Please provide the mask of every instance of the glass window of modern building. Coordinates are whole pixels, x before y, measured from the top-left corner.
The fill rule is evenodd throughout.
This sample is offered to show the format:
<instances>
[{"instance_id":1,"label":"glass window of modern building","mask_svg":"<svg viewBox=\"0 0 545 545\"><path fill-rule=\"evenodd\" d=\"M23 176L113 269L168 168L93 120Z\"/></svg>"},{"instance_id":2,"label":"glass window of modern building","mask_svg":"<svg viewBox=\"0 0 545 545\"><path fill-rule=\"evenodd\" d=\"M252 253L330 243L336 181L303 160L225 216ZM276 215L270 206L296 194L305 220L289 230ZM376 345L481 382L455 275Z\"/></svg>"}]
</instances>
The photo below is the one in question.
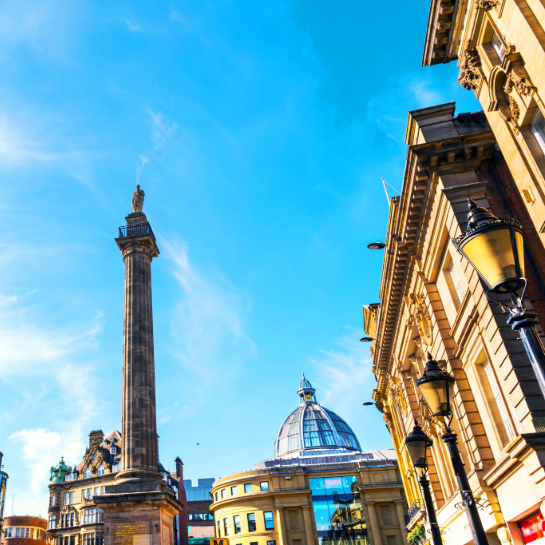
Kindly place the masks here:
<instances>
[{"instance_id":1,"label":"glass window of modern building","mask_svg":"<svg viewBox=\"0 0 545 545\"><path fill-rule=\"evenodd\" d=\"M273 530L274 528L274 524L273 515L272 511L268 511L264 513L265 530Z\"/></svg>"},{"instance_id":2,"label":"glass window of modern building","mask_svg":"<svg viewBox=\"0 0 545 545\"><path fill-rule=\"evenodd\" d=\"M234 518L234 533L237 534L241 533L240 515L235 515Z\"/></svg>"},{"instance_id":3,"label":"glass window of modern building","mask_svg":"<svg viewBox=\"0 0 545 545\"><path fill-rule=\"evenodd\" d=\"M248 525L248 531L251 532L255 532L256 530L256 524L255 515L254 513L250 513L247 515Z\"/></svg>"},{"instance_id":4,"label":"glass window of modern building","mask_svg":"<svg viewBox=\"0 0 545 545\"><path fill-rule=\"evenodd\" d=\"M356 476L333 476L325 478L311 478L309 482L312 493L312 502L320 543L325 543L335 539L347 540L349 542L364 545L368 543L366 524L358 489Z\"/></svg>"},{"instance_id":5,"label":"glass window of modern building","mask_svg":"<svg viewBox=\"0 0 545 545\"><path fill-rule=\"evenodd\" d=\"M231 489L231 495L233 496L237 495L237 488L239 487L235 486L232 486Z\"/></svg>"},{"instance_id":6,"label":"glass window of modern building","mask_svg":"<svg viewBox=\"0 0 545 545\"><path fill-rule=\"evenodd\" d=\"M244 489L245 493L251 493L252 491L252 485L249 483L244 485Z\"/></svg>"},{"instance_id":7,"label":"glass window of modern building","mask_svg":"<svg viewBox=\"0 0 545 545\"><path fill-rule=\"evenodd\" d=\"M261 491L268 491L269 489L269 482L267 481L263 481L265 482L261 482L260 485Z\"/></svg>"}]
</instances>

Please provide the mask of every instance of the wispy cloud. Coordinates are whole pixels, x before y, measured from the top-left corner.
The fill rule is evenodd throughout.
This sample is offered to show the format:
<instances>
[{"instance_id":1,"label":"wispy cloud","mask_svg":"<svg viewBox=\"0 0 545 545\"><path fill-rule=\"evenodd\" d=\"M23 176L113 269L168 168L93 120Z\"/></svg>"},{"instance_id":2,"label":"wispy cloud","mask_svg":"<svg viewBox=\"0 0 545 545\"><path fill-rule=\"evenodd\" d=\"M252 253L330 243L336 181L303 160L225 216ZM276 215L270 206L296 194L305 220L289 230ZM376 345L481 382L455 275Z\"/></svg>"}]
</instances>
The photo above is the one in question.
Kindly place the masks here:
<instances>
[{"instance_id":1,"label":"wispy cloud","mask_svg":"<svg viewBox=\"0 0 545 545\"><path fill-rule=\"evenodd\" d=\"M354 422L361 417L360 409L363 401L368 401L362 398L366 390L370 391L373 379L373 375L371 371L372 364L370 356L364 354L356 331L351 330L337 341L335 348L328 350L320 350L322 356L311 360L312 365L318 374L316 382L319 387L319 402L337 412L349 423Z\"/></svg>"},{"instance_id":2,"label":"wispy cloud","mask_svg":"<svg viewBox=\"0 0 545 545\"><path fill-rule=\"evenodd\" d=\"M32 414L32 422L40 422L42 414L48 414L48 428L31 425L11 432L9 440L13 442L9 447L10 459L21 459L11 473L12 482L17 492L16 500L18 505L24 504L26 511L43 514L47 502L47 485L50 466L58 462L59 454L64 454L66 460L71 462L82 457L84 430L87 424L97 414L96 381L96 370L90 355L98 346L98 336L103 328L101 315L87 322L59 327L51 315L43 311L33 300L32 294L20 297L13 294L0 294L0 374L5 392L12 384L24 385L10 391L10 402L3 407L2 420L4 426L13 430L23 414ZM18 457L14 455L20 447L22 454Z\"/></svg>"},{"instance_id":3,"label":"wispy cloud","mask_svg":"<svg viewBox=\"0 0 545 545\"><path fill-rule=\"evenodd\" d=\"M129 31L133 32L137 32L141 30L139 24L132 21L127 17L126 16L125 21L126 25Z\"/></svg>"},{"instance_id":4,"label":"wispy cloud","mask_svg":"<svg viewBox=\"0 0 545 545\"><path fill-rule=\"evenodd\" d=\"M432 87L432 81L421 80L419 81L413 81L410 86L410 88L419 106L424 107L439 104L444 101L442 99L442 94Z\"/></svg>"},{"instance_id":5,"label":"wispy cloud","mask_svg":"<svg viewBox=\"0 0 545 545\"><path fill-rule=\"evenodd\" d=\"M151 117L153 122L152 140L155 151L164 148L169 138L177 131L178 127L175 122L170 122L162 112L154 112L148 108L148 112Z\"/></svg>"},{"instance_id":6,"label":"wispy cloud","mask_svg":"<svg viewBox=\"0 0 545 545\"><path fill-rule=\"evenodd\" d=\"M165 254L172 264L172 272L181 289L181 297L173 312L171 323L171 355L192 371L200 378L202 387L207 388L221 373L225 377L240 370L247 360L256 356L257 352L255 345L245 332L241 307L241 296L237 291L223 276L216 272L212 278L208 278L189 261L187 244L161 241Z\"/></svg>"}]
</instances>

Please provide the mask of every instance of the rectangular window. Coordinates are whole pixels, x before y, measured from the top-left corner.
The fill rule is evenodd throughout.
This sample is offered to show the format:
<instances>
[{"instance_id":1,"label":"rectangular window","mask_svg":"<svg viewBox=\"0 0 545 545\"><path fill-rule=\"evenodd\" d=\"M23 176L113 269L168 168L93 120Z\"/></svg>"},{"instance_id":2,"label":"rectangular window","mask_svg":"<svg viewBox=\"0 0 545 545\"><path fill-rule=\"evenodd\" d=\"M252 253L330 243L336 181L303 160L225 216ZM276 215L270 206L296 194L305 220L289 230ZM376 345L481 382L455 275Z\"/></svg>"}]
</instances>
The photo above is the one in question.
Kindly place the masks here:
<instances>
[{"instance_id":1,"label":"rectangular window","mask_svg":"<svg viewBox=\"0 0 545 545\"><path fill-rule=\"evenodd\" d=\"M233 496L237 495L237 486L232 486L231 489L231 495Z\"/></svg>"},{"instance_id":2,"label":"rectangular window","mask_svg":"<svg viewBox=\"0 0 545 545\"><path fill-rule=\"evenodd\" d=\"M104 511L101 509L97 508L97 522L100 523L104 522Z\"/></svg>"},{"instance_id":3,"label":"rectangular window","mask_svg":"<svg viewBox=\"0 0 545 545\"><path fill-rule=\"evenodd\" d=\"M222 499L225 498L225 489L222 489L221 492L221 497Z\"/></svg>"},{"instance_id":4,"label":"rectangular window","mask_svg":"<svg viewBox=\"0 0 545 545\"><path fill-rule=\"evenodd\" d=\"M101 489L101 494L105 494L105 486L102 486Z\"/></svg>"},{"instance_id":5,"label":"rectangular window","mask_svg":"<svg viewBox=\"0 0 545 545\"><path fill-rule=\"evenodd\" d=\"M75 498L76 494L75 491L71 491L73 492L70 492L70 503L73 504L75 503Z\"/></svg>"},{"instance_id":6,"label":"rectangular window","mask_svg":"<svg viewBox=\"0 0 545 545\"><path fill-rule=\"evenodd\" d=\"M506 51L504 43L502 41L495 31L492 36L491 43L491 44L496 52L501 62L504 60Z\"/></svg>"},{"instance_id":7,"label":"rectangular window","mask_svg":"<svg viewBox=\"0 0 545 545\"><path fill-rule=\"evenodd\" d=\"M229 535L228 524L228 519L226 518L223 519L224 525L224 535L227 536Z\"/></svg>"},{"instance_id":8,"label":"rectangular window","mask_svg":"<svg viewBox=\"0 0 545 545\"><path fill-rule=\"evenodd\" d=\"M21 535L21 532L22 528L16 528L15 535L16 539L17 538L23 537Z\"/></svg>"},{"instance_id":9,"label":"rectangular window","mask_svg":"<svg viewBox=\"0 0 545 545\"><path fill-rule=\"evenodd\" d=\"M94 490L94 495L96 496L100 495L100 487L95 487Z\"/></svg>"},{"instance_id":10,"label":"rectangular window","mask_svg":"<svg viewBox=\"0 0 545 545\"><path fill-rule=\"evenodd\" d=\"M244 492L247 493L251 493L252 491L252 485L249 483L244 485Z\"/></svg>"},{"instance_id":11,"label":"rectangular window","mask_svg":"<svg viewBox=\"0 0 545 545\"><path fill-rule=\"evenodd\" d=\"M453 260L451 259L447 269L449 273L451 278L457 295L461 303L463 301L466 291L466 289L460 277L457 269Z\"/></svg>"},{"instance_id":12,"label":"rectangular window","mask_svg":"<svg viewBox=\"0 0 545 545\"><path fill-rule=\"evenodd\" d=\"M218 501L218 494L216 491L215 496L215 501Z\"/></svg>"},{"instance_id":13,"label":"rectangular window","mask_svg":"<svg viewBox=\"0 0 545 545\"><path fill-rule=\"evenodd\" d=\"M221 537L220 528L220 522L218 519L217 524L217 536L218 538Z\"/></svg>"},{"instance_id":14,"label":"rectangular window","mask_svg":"<svg viewBox=\"0 0 545 545\"><path fill-rule=\"evenodd\" d=\"M509 440L514 439L517 435L512 423L508 410L506 406L494 373L491 365L487 358L482 363L483 369L485 372L491 390L492 396L497 406L506 430Z\"/></svg>"},{"instance_id":15,"label":"rectangular window","mask_svg":"<svg viewBox=\"0 0 545 545\"><path fill-rule=\"evenodd\" d=\"M267 545L276 545L276 541L267 541Z\"/></svg>"},{"instance_id":16,"label":"rectangular window","mask_svg":"<svg viewBox=\"0 0 545 545\"><path fill-rule=\"evenodd\" d=\"M269 483L267 482L261 482L260 485L261 491L268 491L269 489Z\"/></svg>"},{"instance_id":17,"label":"rectangular window","mask_svg":"<svg viewBox=\"0 0 545 545\"><path fill-rule=\"evenodd\" d=\"M49 517L49 520L48 529L55 529L56 527L56 516L53 515Z\"/></svg>"},{"instance_id":18,"label":"rectangular window","mask_svg":"<svg viewBox=\"0 0 545 545\"><path fill-rule=\"evenodd\" d=\"M96 545L103 545L104 541L103 533L101 532L96 534Z\"/></svg>"},{"instance_id":19,"label":"rectangular window","mask_svg":"<svg viewBox=\"0 0 545 545\"><path fill-rule=\"evenodd\" d=\"M268 530L273 530L274 528L273 512L264 512L265 529Z\"/></svg>"},{"instance_id":20,"label":"rectangular window","mask_svg":"<svg viewBox=\"0 0 545 545\"><path fill-rule=\"evenodd\" d=\"M75 514L73 511L70 515L71 519L70 520L70 526L74 526L75 524Z\"/></svg>"},{"instance_id":21,"label":"rectangular window","mask_svg":"<svg viewBox=\"0 0 545 545\"><path fill-rule=\"evenodd\" d=\"M64 504L67 505L70 503L70 494L69 492L65 492L64 497Z\"/></svg>"},{"instance_id":22,"label":"rectangular window","mask_svg":"<svg viewBox=\"0 0 545 545\"><path fill-rule=\"evenodd\" d=\"M251 532L255 532L256 530L256 525L255 514L253 513L251 513L247 515L248 525L248 531Z\"/></svg>"},{"instance_id":23,"label":"rectangular window","mask_svg":"<svg viewBox=\"0 0 545 545\"><path fill-rule=\"evenodd\" d=\"M92 500L93 496L93 490L94 489L91 488L87 489L87 498L90 500Z\"/></svg>"},{"instance_id":24,"label":"rectangular window","mask_svg":"<svg viewBox=\"0 0 545 545\"><path fill-rule=\"evenodd\" d=\"M92 508L94 509L88 509L84 510L84 524L92 524L96 523L96 509Z\"/></svg>"},{"instance_id":25,"label":"rectangular window","mask_svg":"<svg viewBox=\"0 0 545 545\"><path fill-rule=\"evenodd\" d=\"M71 535L70 538L70 545L75 545L75 537L76 537L75 535Z\"/></svg>"},{"instance_id":26,"label":"rectangular window","mask_svg":"<svg viewBox=\"0 0 545 545\"><path fill-rule=\"evenodd\" d=\"M531 129L543 153L545 154L545 118L539 109L537 109L532 120L531 125Z\"/></svg>"},{"instance_id":27,"label":"rectangular window","mask_svg":"<svg viewBox=\"0 0 545 545\"><path fill-rule=\"evenodd\" d=\"M234 517L234 533L237 534L241 533L240 515L237 515L235 516Z\"/></svg>"},{"instance_id":28,"label":"rectangular window","mask_svg":"<svg viewBox=\"0 0 545 545\"><path fill-rule=\"evenodd\" d=\"M6 539L7 538L11 538L12 536L12 528L10 527L8 528L6 528L4 534Z\"/></svg>"}]
</instances>

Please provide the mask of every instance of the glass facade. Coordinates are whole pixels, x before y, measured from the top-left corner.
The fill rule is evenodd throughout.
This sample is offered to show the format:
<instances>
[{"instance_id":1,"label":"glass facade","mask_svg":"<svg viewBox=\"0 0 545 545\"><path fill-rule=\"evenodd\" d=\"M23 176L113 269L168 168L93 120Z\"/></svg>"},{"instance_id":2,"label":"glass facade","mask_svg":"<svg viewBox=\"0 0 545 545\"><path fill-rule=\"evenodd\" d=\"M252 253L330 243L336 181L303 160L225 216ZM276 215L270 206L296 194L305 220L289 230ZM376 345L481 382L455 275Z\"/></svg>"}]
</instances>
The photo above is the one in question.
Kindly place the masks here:
<instances>
[{"instance_id":1,"label":"glass facade","mask_svg":"<svg viewBox=\"0 0 545 545\"><path fill-rule=\"evenodd\" d=\"M367 534L366 524L358 489L356 476L340 476L338 477L315 478L309 480L312 496L313 507L320 545L369 545Z\"/></svg>"}]
</instances>

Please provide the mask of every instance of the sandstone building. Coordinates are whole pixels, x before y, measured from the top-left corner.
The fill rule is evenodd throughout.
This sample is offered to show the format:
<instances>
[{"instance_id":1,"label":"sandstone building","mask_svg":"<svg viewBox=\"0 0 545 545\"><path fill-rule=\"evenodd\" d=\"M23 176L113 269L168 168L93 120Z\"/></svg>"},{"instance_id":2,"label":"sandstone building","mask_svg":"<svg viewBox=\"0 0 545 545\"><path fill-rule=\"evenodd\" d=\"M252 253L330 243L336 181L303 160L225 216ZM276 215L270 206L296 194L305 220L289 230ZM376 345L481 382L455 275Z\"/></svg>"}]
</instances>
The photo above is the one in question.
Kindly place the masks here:
<instances>
[{"instance_id":1,"label":"sandstone building","mask_svg":"<svg viewBox=\"0 0 545 545\"><path fill-rule=\"evenodd\" d=\"M211 492L213 501L211 508L216 524L216 537L227 537L232 545L399 545L406 543L405 523L406 505L399 468L393 450L362 452L358 439L345 421L333 412L319 405L310 382L303 378L298 391L300 405L284 421L277 436L274 457L257 464L254 469L219 479L214 484Z\"/></svg>"},{"instance_id":2,"label":"sandstone building","mask_svg":"<svg viewBox=\"0 0 545 545\"><path fill-rule=\"evenodd\" d=\"M465 88L472 91L481 103L485 115L526 206L534 229L538 232L543 242L545 237L545 96L545 4L538 0L432 0L431 4L424 48L423 65L432 65L457 60L460 69L458 82Z\"/></svg>"},{"instance_id":3,"label":"sandstone building","mask_svg":"<svg viewBox=\"0 0 545 545\"><path fill-rule=\"evenodd\" d=\"M545 497L545 402L518 333L511 330L499 306L488 303L482 283L473 269L456 251L450 240L466 230L468 197L498 216L509 213L524 225L526 273L530 284L525 306L536 311L543 325L545 321L545 299L542 292L545 253L540 233L535 230L527 200L512 176L486 116L482 112L455 115L455 104L451 103L410 112L406 134L408 150L401 195L391 200L379 297L381 302L364 308L365 330L374 340L371 350L377 385L373 395L392 435L409 506L408 530L425 521L421 494L404 441L417 420L433 440L429 462L429 479L443 541L446 545L468 544L472 538L446 445L441 441L442 429L433 421L414 381L422 374L427 352L456 378L453 427L474 495L479 499L481 517L490 544L523 545L543 536L542 502Z\"/></svg>"},{"instance_id":4,"label":"sandstone building","mask_svg":"<svg viewBox=\"0 0 545 545\"><path fill-rule=\"evenodd\" d=\"M54 545L104 545L104 511L96 504L95 497L104 494L105 487L114 482L117 474L121 470L122 444L121 434L116 430L106 438L101 430L91 431L89 438L89 443L82 461L73 468L66 465L62 458L59 464L51 469L51 482L49 486L49 502L47 532L47 540ZM179 496L179 481L176 473L169 474L160 463L158 469L169 489ZM181 542L176 541L180 526L175 527L173 545L184 545L183 536ZM182 462L177 458L177 466Z\"/></svg>"}]
</instances>

